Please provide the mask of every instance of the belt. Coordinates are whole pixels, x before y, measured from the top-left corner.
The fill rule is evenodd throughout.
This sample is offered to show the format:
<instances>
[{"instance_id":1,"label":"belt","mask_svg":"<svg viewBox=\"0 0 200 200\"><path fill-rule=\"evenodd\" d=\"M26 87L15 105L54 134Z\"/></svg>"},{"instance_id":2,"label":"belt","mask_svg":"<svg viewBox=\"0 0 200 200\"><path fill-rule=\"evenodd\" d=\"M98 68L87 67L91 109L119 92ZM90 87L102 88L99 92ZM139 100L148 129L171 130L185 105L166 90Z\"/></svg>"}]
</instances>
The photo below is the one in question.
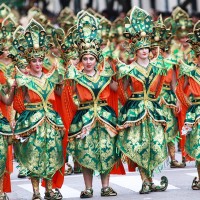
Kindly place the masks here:
<instances>
[{"instance_id":1,"label":"belt","mask_svg":"<svg viewBox=\"0 0 200 200\"><path fill-rule=\"evenodd\" d=\"M99 106L103 106L108 105L106 101L102 100L103 101L99 100L101 101L91 101L87 102L89 101L85 102L81 102L79 106L78 110L88 109Z\"/></svg>"},{"instance_id":2,"label":"belt","mask_svg":"<svg viewBox=\"0 0 200 200\"><path fill-rule=\"evenodd\" d=\"M163 84L163 89L167 90L171 90L171 88L170 84Z\"/></svg>"},{"instance_id":3,"label":"belt","mask_svg":"<svg viewBox=\"0 0 200 200\"><path fill-rule=\"evenodd\" d=\"M26 103L24 104L26 109L27 110L38 110L47 108L53 110L53 105L49 103L46 104L46 106L41 102L37 103Z\"/></svg>"},{"instance_id":4,"label":"belt","mask_svg":"<svg viewBox=\"0 0 200 200\"><path fill-rule=\"evenodd\" d=\"M195 105L200 104L200 97L194 97L193 101L192 99L192 104Z\"/></svg>"},{"instance_id":5,"label":"belt","mask_svg":"<svg viewBox=\"0 0 200 200\"><path fill-rule=\"evenodd\" d=\"M140 92L142 93L133 93L131 97L130 96L129 100L146 100L155 101L158 99L155 99L155 94L154 93L150 93L147 95L148 94L144 94L144 92Z\"/></svg>"}]
</instances>

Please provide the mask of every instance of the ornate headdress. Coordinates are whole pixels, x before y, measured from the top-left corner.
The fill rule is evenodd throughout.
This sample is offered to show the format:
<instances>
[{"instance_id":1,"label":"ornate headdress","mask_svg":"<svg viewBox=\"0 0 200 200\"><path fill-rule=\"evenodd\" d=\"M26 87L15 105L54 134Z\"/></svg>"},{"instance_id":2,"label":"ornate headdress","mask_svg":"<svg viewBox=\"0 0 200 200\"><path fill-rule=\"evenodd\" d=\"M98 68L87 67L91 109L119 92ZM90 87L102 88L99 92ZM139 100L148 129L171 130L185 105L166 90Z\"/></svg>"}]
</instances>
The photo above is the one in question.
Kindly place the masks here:
<instances>
[{"instance_id":1,"label":"ornate headdress","mask_svg":"<svg viewBox=\"0 0 200 200\"><path fill-rule=\"evenodd\" d=\"M17 24L13 19L11 15L9 15L3 20L2 25L2 27L0 31L0 54L4 53L3 52L3 50L5 47L9 47L8 48L12 45L13 37L13 32L15 31Z\"/></svg>"},{"instance_id":2,"label":"ornate headdress","mask_svg":"<svg viewBox=\"0 0 200 200\"><path fill-rule=\"evenodd\" d=\"M26 59L29 62L34 58L38 57L42 59L44 59L47 49L47 44L46 40L47 40L45 31L41 24L40 24L36 21L33 19L32 19L25 29L24 32L24 34L16 37L13 42L14 47L19 51L20 55Z\"/></svg>"},{"instance_id":3,"label":"ornate headdress","mask_svg":"<svg viewBox=\"0 0 200 200\"><path fill-rule=\"evenodd\" d=\"M191 45L193 50L195 51L196 55L200 55L200 20L194 25L193 32L194 33L189 33L188 35L189 39L188 41Z\"/></svg>"},{"instance_id":4,"label":"ornate headdress","mask_svg":"<svg viewBox=\"0 0 200 200\"><path fill-rule=\"evenodd\" d=\"M64 40L64 42L61 47L63 52L63 59L64 57L65 61L69 61L72 58L79 58L79 55L76 43L75 41L79 38L76 37L78 36L77 32L77 28L75 24L74 26L70 28Z\"/></svg>"},{"instance_id":5,"label":"ornate headdress","mask_svg":"<svg viewBox=\"0 0 200 200\"><path fill-rule=\"evenodd\" d=\"M68 30L74 25L76 21L76 17L73 12L72 10L67 7L61 11L59 17L57 19L59 25L65 32L67 35Z\"/></svg>"},{"instance_id":6,"label":"ornate headdress","mask_svg":"<svg viewBox=\"0 0 200 200\"><path fill-rule=\"evenodd\" d=\"M111 27L111 22L107 19L104 17L103 16L100 20L99 31L99 36L100 36L102 40L102 44L105 44L106 45L108 41L109 37L109 35Z\"/></svg>"},{"instance_id":7,"label":"ornate headdress","mask_svg":"<svg viewBox=\"0 0 200 200\"><path fill-rule=\"evenodd\" d=\"M175 26L172 27L176 30L172 31L175 32L176 37L179 38L186 36L189 32L193 32L192 31L193 26L192 19L189 18L189 16L186 11L185 12L182 8L178 7L177 8L173 10L172 15L173 21L174 19Z\"/></svg>"},{"instance_id":8,"label":"ornate headdress","mask_svg":"<svg viewBox=\"0 0 200 200\"><path fill-rule=\"evenodd\" d=\"M129 47L132 52L134 52L139 49L144 48L150 47L151 45L151 35L153 31L153 22L151 17L148 13L141 9L135 6L132 10L130 14L130 18L126 17L125 20L125 29L124 36L129 39Z\"/></svg>"},{"instance_id":9,"label":"ornate headdress","mask_svg":"<svg viewBox=\"0 0 200 200\"><path fill-rule=\"evenodd\" d=\"M80 57L81 57L86 54L90 54L96 57L97 59L98 60L101 53L100 46L100 45L102 41L98 35L99 24L96 18L87 12L85 11L80 11L77 15L78 19L77 24L78 35L78 39L79 40L75 41L79 51Z\"/></svg>"},{"instance_id":10,"label":"ornate headdress","mask_svg":"<svg viewBox=\"0 0 200 200\"><path fill-rule=\"evenodd\" d=\"M24 70L28 64L25 58L22 58L20 54L20 51L13 46L15 45L11 45L9 48L9 53L8 57L12 59L14 64L18 66L18 68L23 68ZM20 24L16 29L13 34L13 41L16 38L18 38L19 43L23 43L24 37L23 38L24 33L24 29Z\"/></svg>"},{"instance_id":11,"label":"ornate headdress","mask_svg":"<svg viewBox=\"0 0 200 200\"><path fill-rule=\"evenodd\" d=\"M163 22L161 14L155 22L154 20L153 32L151 38L151 47L161 46L160 45L161 41L163 40L163 36L165 33L166 28Z\"/></svg>"},{"instance_id":12,"label":"ornate headdress","mask_svg":"<svg viewBox=\"0 0 200 200\"><path fill-rule=\"evenodd\" d=\"M124 23L124 19L120 17L119 17L113 21L111 27L109 36L111 37L109 38L116 39L116 43L119 43L124 42L125 38L123 34L125 30Z\"/></svg>"},{"instance_id":13,"label":"ornate headdress","mask_svg":"<svg viewBox=\"0 0 200 200\"><path fill-rule=\"evenodd\" d=\"M0 5L0 23L11 13L11 9L6 5L3 3Z\"/></svg>"}]
</instances>

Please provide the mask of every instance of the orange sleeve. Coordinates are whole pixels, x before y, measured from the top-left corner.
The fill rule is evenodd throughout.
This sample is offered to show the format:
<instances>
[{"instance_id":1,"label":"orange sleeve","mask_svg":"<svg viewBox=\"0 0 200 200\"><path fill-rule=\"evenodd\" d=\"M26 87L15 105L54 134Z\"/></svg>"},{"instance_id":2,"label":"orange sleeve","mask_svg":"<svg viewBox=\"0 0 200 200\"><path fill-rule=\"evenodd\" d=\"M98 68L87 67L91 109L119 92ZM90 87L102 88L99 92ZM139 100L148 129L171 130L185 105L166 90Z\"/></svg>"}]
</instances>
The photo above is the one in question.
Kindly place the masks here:
<instances>
[{"instance_id":1,"label":"orange sleeve","mask_svg":"<svg viewBox=\"0 0 200 200\"><path fill-rule=\"evenodd\" d=\"M176 94L178 98L184 106L189 107L190 105L190 104L185 94L185 92L183 88L184 88L184 86L185 80L183 75L178 81L178 84L176 90ZM189 89L187 86L186 90Z\"/></svg>"},{"instance_id":2,"label":"orange sleeve","mask_svg":"<svg viewBox=\"0 0 200 200\"><path fill-rule=\"evenodd\" d=\"M125 91L124 90L123 83L123 79L120 79L118 82L118 93L119 99L122 105L126 105L125 104L127 100L127 97Z\"/></svg>"},{"instance_id":3,"label":"orange sleeve","mask_svg":"<svg viewBox=\"0 0 200 200\"><path fill-rule=\"evenodd\" d=\"M155 92L155 98L156 98L160 95L162 88L165 78L165 76L158 75L158 76L151 86L150 89L151 92Z\"/></svg>"},{"instance_id":4,"label":"orange sleeve","mask_svg":"<svg viewBox=\"0 0 200 200\"><path fill-rule=\"evenodd\" d=\"M15 94L13 103L13 107L16 111L17 113L21 113L25 110L24 101L24 97L22 88L19 88Z\"/></svg>"}]
</instances>

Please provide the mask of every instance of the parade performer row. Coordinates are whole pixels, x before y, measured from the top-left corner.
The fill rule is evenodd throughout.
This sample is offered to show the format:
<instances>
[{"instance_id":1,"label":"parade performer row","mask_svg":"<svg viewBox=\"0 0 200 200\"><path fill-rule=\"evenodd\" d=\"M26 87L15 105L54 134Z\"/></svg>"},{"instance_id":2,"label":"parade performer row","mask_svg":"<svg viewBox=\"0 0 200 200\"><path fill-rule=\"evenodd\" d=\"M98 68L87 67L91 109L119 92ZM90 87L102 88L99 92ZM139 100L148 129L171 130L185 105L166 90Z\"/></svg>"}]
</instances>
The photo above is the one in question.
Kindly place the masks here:
<instances>
[{"instance_id":1,"label":"parade performer row","mask_svg":"<svg viewBox=\"0 0 200 200\"><path fill-rule=\"evenodd\" d=\"M160 185L155 185L152 177L157 168L161 169L168 155L167 146L171 157L171 167L184 167L185 165L176 161L174 153L175 149L172 141L177 135L177 122L174 114L179 112L179 102L175 94L175 83L178 78L177 95L182 104L190 106L184 95L186 88L193 93L193 106L189 108L183 130L188 133L186 144L186 151L193 159L197 160L197 167L199 172L198 149L198 111L198 91L196 86L192 87L192 83L198 85L198 67L194 69L193 63L186 63L175 58L167 55L166 43L162 42L162 38L169 39L168 31L160 19L160 25L154 25L150 14L135 6L125 20L123 35L128 42L124 47L128 52L131 63L127 63L113 57L108 49L102 50L102 38L103 21L99 22L98 18L86 11L78 12L76 25L68 30L66 37L62 29L52 29L51 34L38 22L33 18L25 28L18 26L13 33L13 28L7 29L8 25L13 20L6 20L2 23L1 52L3 66L11 64L10 71L6 70L2 80L1 94L2 110L2 171L0 181L0 192L2 200L7 198L2 186L6 169L8 139L12 138L16 157L20 165L26 169L32 183L34 200L42 199L39 189L40 178L44 179L41 185L45 187L45 199L62 199L62 195L57 189L62 187L64 179L64 168L67 151L82 168L85 188L80 194L80 198L91 198L93 194L93 173L99 173L101 177L101 196L116 196L117 192L109 186L110 173L125 174L121 161L122 154L139 169L142 181L140 194L145 194L157 191L166 191L168 184L168 177L162 176ZM194 36L190 36L193 49L196 54L196 66L198 66L198 52L195 48L198 40L198 23L194 30ZM13 104L15 112L15 120L3 113L3 106ZM161 50L154 59L150 58L151 48L155 47L155 41ZM192 186L193 189L199 190L199 181L195 179ZM176 77L174 65L180 66ZM118 109L118 98L122 105L122 109ZM6 83L11 79L15 79L10 83ZM13 43L6 44L5 40ZM187 65L191 67L185 71ZM63 50L56 54L58 49ZM74 62L77 57L78 63ZM192 123L190 117L194 118ZM12 34L9 38L7 34ZM159 39L156 34L160 34Z\"/></svg>"}]
</instances>

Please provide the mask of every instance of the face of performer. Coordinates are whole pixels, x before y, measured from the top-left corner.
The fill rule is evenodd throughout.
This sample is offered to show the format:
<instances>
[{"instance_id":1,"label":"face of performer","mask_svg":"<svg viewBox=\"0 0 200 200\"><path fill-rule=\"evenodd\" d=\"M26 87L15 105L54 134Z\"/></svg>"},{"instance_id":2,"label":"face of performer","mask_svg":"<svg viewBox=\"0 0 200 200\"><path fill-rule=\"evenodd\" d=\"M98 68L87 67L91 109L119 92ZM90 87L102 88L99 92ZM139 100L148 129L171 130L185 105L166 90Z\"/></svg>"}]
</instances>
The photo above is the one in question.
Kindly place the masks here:
<instances>
[{"instance_id":1,"label":"face of performer","mask_svg":"<svg viewBox=\"0 0 200 200\"><path fill-rule=\"evenodd\" d=\"M38 74L42 72L42 70L43 60L40 58L35 58L31 60L30 63L30 71L35 74Z\"/></svg>"},{"instance_id":2,"label":"face of performer","mask_svg":"<svg viewBox=\"0 0 200 200\"><path fill-rule=\"evenodd\" d=\"M188 46L189 45L187 41L188 39L188 37L186 36L184 36L179 39L180 43L184 46Z\"/></svg>"},{"instance_id":3,"label":"face of performer","mask_svg":"<svg viewBox=\"0 0 200 200\"><path fill-rule=\"evenodd\" d=\"M197 58L197 62L200 66L200 55L199 53L196 57Z\"/></svg>"},{"instance_id":4,"label":"face of performer","mask_svg":"<svg viewBox=\"0 0 200 200\"><path fill-rule=\"evenodd\" d=\"M9 49L10 48L6 47L3 49L3 53L4 54L0 55L0 58L9 58L7 57L9 54Z\"/></svg>"},{"instance_id":5,"label":"face of performer","mask_svg":"<svg viewBox=\"0 0 200 200\"><path fill-rule=\"evenodd\" d=\"M155 47L151 49L151 51L154 57L157 56L158 52L158 47Z\"/></svg>"},{"instance_id":6,"label":"face of performer","mask_svg":"<svg viewBox=\"0 0 200 200\"><path fill-rule=\"evenodd\" d=\"M75 66L79 63L80 59L78 57L75 57L71 58L71 61L74 66Z\"/></svg>"},{"instance_id":7,"label":"face of performer","mask_svg":"<svg viewBox=\"0 0 200 200\"><path fill-rule=\"evenodd\" d=\"M137 57L141 59L147 59L149 55L149 48L141 48L143 49L138 49L136 53Z\"/></svg>"},{"instance_id":8,"label":"face of performer","mask_svg":"<svg viewBox=\"0 0 200 200\"><path fill-rule=\"evenodd\" d=\"M83 64L84 68L84 71L87 72L92 72L93 71L95 66L97 62L96 58L92 55L88 54L87 54L83 56L81 60Z\"/></svg>"},{"instance_id":9,"label":"face of performer","mask_svg":"<svg viewBox=\"0 0 200 200\"><path fill-rule=\"evenodd\" d=\"M51 52L55 54L55 55L59 55L60 54L60 50L56 47L53 46L51 49Z\"/></svg>"}]
</instances>

